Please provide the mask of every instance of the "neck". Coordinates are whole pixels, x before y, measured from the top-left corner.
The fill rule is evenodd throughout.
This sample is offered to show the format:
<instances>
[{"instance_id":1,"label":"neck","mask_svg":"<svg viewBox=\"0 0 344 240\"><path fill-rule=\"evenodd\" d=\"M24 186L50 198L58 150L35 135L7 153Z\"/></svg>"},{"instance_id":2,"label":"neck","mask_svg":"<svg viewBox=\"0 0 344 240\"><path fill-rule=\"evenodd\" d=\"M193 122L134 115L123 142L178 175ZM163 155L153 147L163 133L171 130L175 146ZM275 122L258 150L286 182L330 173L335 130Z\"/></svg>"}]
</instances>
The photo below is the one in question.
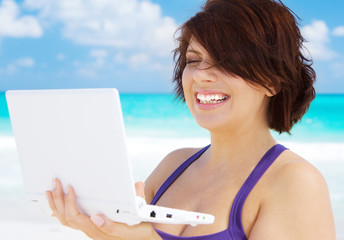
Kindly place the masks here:
<instances>
[{"instance_id":1,"label":"neck","mask_svg":"<svg viewBox=\"0 0 344 240\"><path fill-rule=\"evenodd\" d=\"M211 145L209 163L214 164L222 162L226 164L234 164L238 163L242 164L246 162L252 161L256 162L258 158L258 160L263 156L266 151L276 144L276 142L272 136L267 126L264 127L260 126L260 127L245 129L239 129L232 131L211 132Z\"/></svg>"}]
</instances>

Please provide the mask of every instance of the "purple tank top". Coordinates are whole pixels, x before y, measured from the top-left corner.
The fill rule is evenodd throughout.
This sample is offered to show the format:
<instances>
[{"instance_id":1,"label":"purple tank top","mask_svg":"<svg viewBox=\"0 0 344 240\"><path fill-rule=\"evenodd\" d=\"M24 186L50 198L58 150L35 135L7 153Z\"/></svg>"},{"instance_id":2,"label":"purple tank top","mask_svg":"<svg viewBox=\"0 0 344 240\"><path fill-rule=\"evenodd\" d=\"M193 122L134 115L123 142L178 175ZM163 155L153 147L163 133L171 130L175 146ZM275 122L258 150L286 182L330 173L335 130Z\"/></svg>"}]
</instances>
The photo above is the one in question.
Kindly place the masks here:
<instances>
[{"instance_id":1,"label":"purple tank top","mask_svg":"<svg viewBox=\"0 0 344 240\"><path fill-rule=\"evenodd\" d=\"M277 144L268 151L265 154L256 166L244 183L237 194L232 205L229 218L229 226L226 230L212 234L200 236L189 237L177 236L173 235L160 231L156 229L157 232L163 240L176 240L180 239L195 240L247 240L243 229L241 216L244 203L247 197L253 188L266 171L274 161L286 148L279 144ZM169 177L162 185L157 192L153 199L151 203L153 205L155 204L174 181L196 160L210 147L210 144L189 158L172 173Z\"/></svg>"}]
</instances>

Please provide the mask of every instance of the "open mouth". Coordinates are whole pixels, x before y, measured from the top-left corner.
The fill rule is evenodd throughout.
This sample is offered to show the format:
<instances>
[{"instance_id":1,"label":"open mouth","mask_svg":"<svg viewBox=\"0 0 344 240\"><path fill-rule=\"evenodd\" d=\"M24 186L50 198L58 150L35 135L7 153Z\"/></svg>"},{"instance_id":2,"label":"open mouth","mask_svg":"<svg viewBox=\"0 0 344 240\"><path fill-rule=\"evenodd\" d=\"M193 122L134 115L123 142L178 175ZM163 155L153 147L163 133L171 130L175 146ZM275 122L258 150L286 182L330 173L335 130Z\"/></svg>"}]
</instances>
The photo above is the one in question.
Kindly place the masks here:
<instances>
[{"instance_id":1,"label":"open mouth","mask_svg":"<svg viewBox=\"0 0 344 240\"><path fill-rule=\"evenodd\" d=\"M224 102L229 98L229 96L224 94L218 94L220 93L214 94L209 94L197 93L196 98L197 98L197 102L201 104L216 104Z\"/></svg>"}]
</instances>

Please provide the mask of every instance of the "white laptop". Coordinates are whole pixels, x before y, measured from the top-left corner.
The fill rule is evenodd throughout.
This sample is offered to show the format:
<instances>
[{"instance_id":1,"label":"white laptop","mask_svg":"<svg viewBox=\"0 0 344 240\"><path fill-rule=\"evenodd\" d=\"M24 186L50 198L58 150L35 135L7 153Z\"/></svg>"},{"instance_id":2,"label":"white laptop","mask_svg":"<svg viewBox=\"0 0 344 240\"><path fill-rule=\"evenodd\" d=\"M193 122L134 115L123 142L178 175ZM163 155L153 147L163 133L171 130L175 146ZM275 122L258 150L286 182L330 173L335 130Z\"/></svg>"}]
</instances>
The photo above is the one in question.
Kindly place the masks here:
<instances>
[{"instance_id":1,"label":"white laptop","mask_svg":"<svg viewBox=\"0 0 344 240\"><path fill-rule=\"evenodd\" d=\"M48 206L44 191L51 190L53 178L58 178L64 187L69 184L73 186L76 192L78 205L82 211L89 215L101 213L114 221L134 225L143 221L174 224L210 224L214 222L214 216L202 213L186 211L146 204L142 198L136 196L130 161L127 156L126 140L119 95L116 89L71 89L67 90L15 90L5 92L22 172L25 190L29 200L40 206Z\"/></svg>"}]
</instances>

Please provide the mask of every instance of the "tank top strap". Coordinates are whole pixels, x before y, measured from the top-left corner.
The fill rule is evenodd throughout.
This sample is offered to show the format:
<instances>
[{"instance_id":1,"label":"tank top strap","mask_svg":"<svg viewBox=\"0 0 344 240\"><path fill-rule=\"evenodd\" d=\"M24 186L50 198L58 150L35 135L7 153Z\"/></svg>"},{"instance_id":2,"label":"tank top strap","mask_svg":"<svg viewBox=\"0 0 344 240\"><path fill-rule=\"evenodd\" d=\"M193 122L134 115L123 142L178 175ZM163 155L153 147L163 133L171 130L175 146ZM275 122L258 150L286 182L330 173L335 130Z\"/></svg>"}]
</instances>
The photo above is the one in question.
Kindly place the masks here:
<instances>
[{"instance_id":1,"label":"tank top strap","mask_svg":"<svg viewBox=\"0 0 344 240\"><path fill-rule=\"evenodd\" d=\"M161 186L155 195L151 203L149 204L153 205L156 204L156 203L164 193L170 186L186 169L196 160L211 146L209 145L208 145L190 157L179 166L168 178Z\"/></svg>"},{"instance_id":2,"label":"tank top strap","mask_svg":"<svg viewBox=\"0 0 344 240\"><path fill-rule=\"evenodd\" d=\"M256 166L244 183L237 194L234 200L231 210L230 214L229 227L230 234L233 239L243 240L247 239L244 232L242 224L242 211L244 203L249 194L256 184L271 165L282 152L287 149L282 145L276 144L267 152L265 154Z\"/></svg>"}]
</instances>

